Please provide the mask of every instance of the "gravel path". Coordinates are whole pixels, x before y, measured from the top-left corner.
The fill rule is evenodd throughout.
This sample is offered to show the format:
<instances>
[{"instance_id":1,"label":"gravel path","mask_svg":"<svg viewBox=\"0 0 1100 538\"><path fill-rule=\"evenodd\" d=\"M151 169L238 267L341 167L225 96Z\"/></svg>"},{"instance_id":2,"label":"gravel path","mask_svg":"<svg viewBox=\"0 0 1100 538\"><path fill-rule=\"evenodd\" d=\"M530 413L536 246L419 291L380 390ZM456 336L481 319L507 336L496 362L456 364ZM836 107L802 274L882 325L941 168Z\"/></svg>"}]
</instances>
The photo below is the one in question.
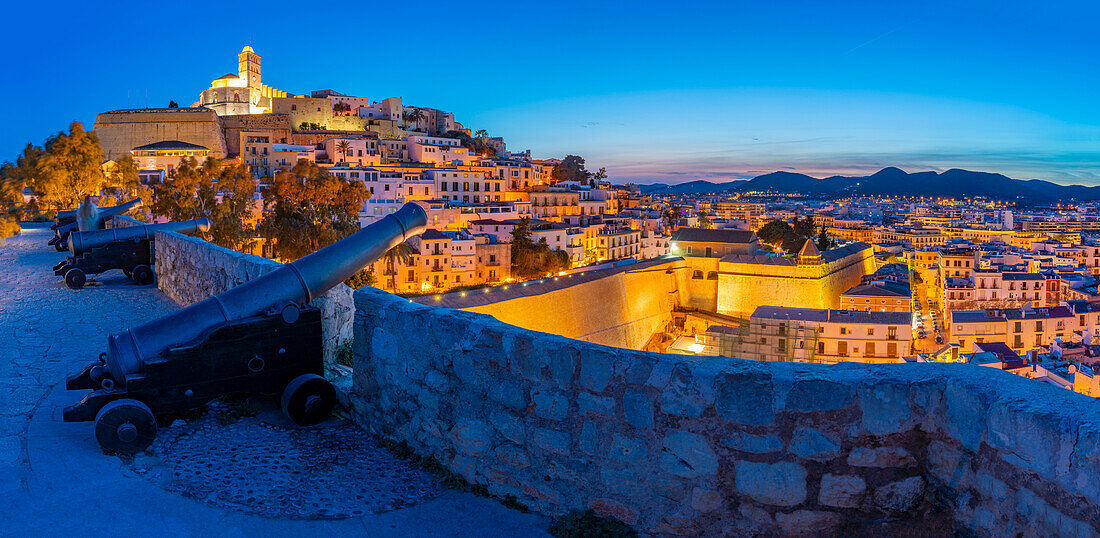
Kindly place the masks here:
<instances>
[{"instance_id":1,"label":"gravel path","mask_svg":"<svg viewBox=\"0 0 1100 538\"><path fill-rule=\"evenodd\" d=\"M150 450L130 461L103 455L94 439L92 423L62 423L61 408L78 400L81 394L64 390L64 377L95 359L105 347L107 335L178 309L177 305L153 286L137 286L117 270L101 275L97 283L82 290L70 290L49 269L66 256L45 245L52 233L47 224L24 224L23 234L0 244L0 491L3 534L24 535L86 534L120 536L303 536L345 534L380 536L546 536L547 519L506 509L497 502L444 488L435 478L379 449L368 435L347 422L334 419L314 428L296 428L283 419L272 402L256 399L257 416L225 416L233 411L223 404L164 429Z\"/></svg>"}]
</instances>

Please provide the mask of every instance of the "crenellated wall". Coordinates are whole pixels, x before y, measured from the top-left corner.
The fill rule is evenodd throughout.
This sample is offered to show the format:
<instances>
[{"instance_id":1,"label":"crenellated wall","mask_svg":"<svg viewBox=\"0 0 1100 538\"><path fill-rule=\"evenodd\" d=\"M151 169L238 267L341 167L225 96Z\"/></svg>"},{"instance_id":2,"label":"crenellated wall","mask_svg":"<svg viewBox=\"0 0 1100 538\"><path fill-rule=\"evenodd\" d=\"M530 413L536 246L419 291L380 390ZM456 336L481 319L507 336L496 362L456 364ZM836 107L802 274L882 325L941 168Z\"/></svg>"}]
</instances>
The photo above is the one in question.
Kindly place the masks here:
<instances>
[{"instance_id":1,"label":"crenellated wall","mask_svg":"<svg viewBox=\"0 0 1100 538\"><path fill-rule=\"evenodd\" d=\"M355 292L353 417L368 431L406 443L497 495L510 495L547 515L588 508L620 519L645 532L679 535L897 533L951 534L958 526L980 535L1097 535L1100 524L1100 402L1005 372L959 364L817 365L664 355L613 348L519 328L476 313L417 304L370 287Z\"/></svg>"},{"instance_id":2,"label":"crenellated wall","mask_svg":"<svg viewBox=\"0 0 1100 538\"><path fill-rule=\"evenodd\" d=\"M163 232L157 231L154 242L155 260L154 268L159 289L180 305L187 306L206 299L278 268L281 264L270 259L226 249L203 240L173 232ZM321 310L324 359L331 363L340 344L351 338L353 315L352 290L344 284L340 284L310 303Z\"/></svg>"}]
</instances>

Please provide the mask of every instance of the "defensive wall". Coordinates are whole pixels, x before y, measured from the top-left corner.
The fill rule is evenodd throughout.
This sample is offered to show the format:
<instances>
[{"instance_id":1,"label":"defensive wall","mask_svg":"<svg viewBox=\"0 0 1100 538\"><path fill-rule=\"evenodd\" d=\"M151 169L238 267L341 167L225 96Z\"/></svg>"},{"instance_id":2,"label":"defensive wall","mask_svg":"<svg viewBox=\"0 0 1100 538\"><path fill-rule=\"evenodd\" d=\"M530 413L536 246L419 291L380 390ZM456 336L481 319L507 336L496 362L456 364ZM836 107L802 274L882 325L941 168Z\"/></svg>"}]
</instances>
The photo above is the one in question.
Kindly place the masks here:
<instances>
[{"instance_id":1,"label":"defensive wall","mask_svg":"<svg viewBox=\"0 0 1100 538\"><path fill-rule=\"evenodd\" d=\"M181 109L139 109L119 110L101 113L96 116L93 130L97 136L107 159L116 159L129 153L134 147L167 140L175 140L200 145L210 149L213 156L221 158L226 156L226 151L221 124L216 112L207 108Z\"/></svg>"},{"instance_id":2,"label":"defensive wall","mask_svg":"<svg viewBox=\"0 0 1100 538\"><path fill-rule=\"evenodd\" d=\"M666 355L614 348L513 326L479 313L418 304L370 287L355 292L353 417L372 433L405 442L422 455L431 455L471 482L551 515L586 508L623 520L644 532L681 535L889 533L901 531L949 535L955 525L979 535L1096 535L1100 530L1100 404L1096 400L1004 372L963 364L819 365Z\"/></svg>"},{"instance_id":3,"label":"defensive wall","mask_svg":"<svg viewBox=\"0 0 1100 538\"><path fill-rule=\"evenodd\" d=\"M278 268L281 264L269 259L224 248L200 239L173 232L157 231L154 242L154 268L158 288L174 301L184 307L199 302ZM352 337L353 305L351 288L342 283L311 301L312 305L321 311L323 347L326 363L332 363L339 345Z\"/></svg>"},{"instance_id":4,"label":"defensive wall","mask_svg":"<svg viewBox=\"0 0 1100 538\"><path fill-rule=\"evenodd\" d=\"M760 305L789 305L807 308L839 308L839 297L844 291L860 283L860 278L875 271L875 263L872 246L866 244L866 248L846 247L851 253L839 249L826 251L820 260L800 261L790 257L728 256L719 261L717 313L747 318Z\"/></svg>"},{"instance_id":5,"label":"defensive wall","mask_svg":"<svg viewBox=\"0 0 1100 538\"><path fill-rule=\"evenodd\" d=\"M222 124L223 132L227 155L236 156L241 154L241 133L247 131L263 131L270 132L273 136L271 142L276 143L290 143L292 130L289 116L278 114L249 114L245 115L233 115L223 116L219 118Z\"/></svg>"},{"instance_id":6,"label":"defensive wall","mask_svg":"<svg viewBox=\"0 0 1100 538\"><path fill-rule=\"evenodd\" d=\"M685 272L682 258L652 260L625 266L514 284L464 292L422 297L413 300L422 304L446 306L489 315L518 327L565 336L569 338L616 347L640 349L655 332L662 331L672 318L672 311L679 303L680 280Z\"/></svg>"}]
</instances>

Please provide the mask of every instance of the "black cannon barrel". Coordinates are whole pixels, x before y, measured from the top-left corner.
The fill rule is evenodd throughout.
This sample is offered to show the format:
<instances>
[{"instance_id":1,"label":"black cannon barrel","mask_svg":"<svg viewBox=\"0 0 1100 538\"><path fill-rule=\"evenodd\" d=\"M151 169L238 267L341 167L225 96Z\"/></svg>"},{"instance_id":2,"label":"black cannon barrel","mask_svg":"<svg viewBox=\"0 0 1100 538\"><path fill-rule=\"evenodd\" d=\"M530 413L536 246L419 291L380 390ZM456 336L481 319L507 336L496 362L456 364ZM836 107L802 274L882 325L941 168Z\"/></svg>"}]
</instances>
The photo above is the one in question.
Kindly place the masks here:
<instances>
[{"instance_id":1,"label":"black cannon barrel","mask_svg":"<svg viewBox=\"0 0 1100 538\"><path fill-rule=\"evenodd\" d=\"M142 203L142 199L139 197L119 205L110 207L98 208L94 203L89 200L80 205L76 211L76 221L80 231L104 229L105 225L105 220L113 215L122 214L134 207L139 207Z\"/></svg>"},{"instance_id":2,"label":"black cannon barrel","mask_svg":"<svg viewBox=\"0 0 1100 538\"><path fill-rule=\"evenodd\" d=\"M68 237L68 246L71 253L75 256L97 247L116 242L134 240L153 240L157 231L171 231L191 235L206 231L211 227L211 222L208 218L192 219L192 220L104 229L105 230L72 231Z\"/></svg>"},{"instance_id":3,"label":"black cannon barrel","mask_svg":"<svg viewBox=\"0 0 1100 538\"><path fill-rule=\"evenodd\" d=\"M216 324L256 315L291 303L302 304L307 303L343 281L382 256L391 248L426 229L427 215L421 207L413 203L407 203L396 212L333 244L248 282L157 320L110 335L108 339L107 363L113 377L121 382L125 375L143 371L144 361L161 355L170 347L191 341Z\"/></svg>"}]
</instances>

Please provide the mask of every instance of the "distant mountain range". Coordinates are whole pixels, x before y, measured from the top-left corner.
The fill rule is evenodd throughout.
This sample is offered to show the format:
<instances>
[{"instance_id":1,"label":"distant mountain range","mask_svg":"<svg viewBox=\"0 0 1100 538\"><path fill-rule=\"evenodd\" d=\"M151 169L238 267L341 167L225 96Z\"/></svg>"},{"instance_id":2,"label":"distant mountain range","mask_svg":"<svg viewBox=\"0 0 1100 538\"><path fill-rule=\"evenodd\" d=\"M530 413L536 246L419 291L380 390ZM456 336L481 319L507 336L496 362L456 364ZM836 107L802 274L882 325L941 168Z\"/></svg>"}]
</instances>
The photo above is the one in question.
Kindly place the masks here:
<instances>
[{"instance_id":1,"label":"distant mountain range","mask_svg":"<svg viewBox=\"0 0 1100 538\"><path fill-rule=\"evenodd\" d=\"M1075 199L1081 201L1100 201L1100 188L1077 185L1066 186L1043 180L1016 180L1000 174L953 169L940 173L930 171L926 172L907 173L897 167L887 167L869 176L860 177L836 176L816 178L803 174L787 172L775 172L744 180L716 183L705 181L694 181L676 185L656 184L640 186L644 194L665 195L719 193L736 193L765 191L827 197L838 197L858 195L929 196L968 197L982 196L995 199L1012 200L1048 201Z\"/></svg>"}]
</instances>

